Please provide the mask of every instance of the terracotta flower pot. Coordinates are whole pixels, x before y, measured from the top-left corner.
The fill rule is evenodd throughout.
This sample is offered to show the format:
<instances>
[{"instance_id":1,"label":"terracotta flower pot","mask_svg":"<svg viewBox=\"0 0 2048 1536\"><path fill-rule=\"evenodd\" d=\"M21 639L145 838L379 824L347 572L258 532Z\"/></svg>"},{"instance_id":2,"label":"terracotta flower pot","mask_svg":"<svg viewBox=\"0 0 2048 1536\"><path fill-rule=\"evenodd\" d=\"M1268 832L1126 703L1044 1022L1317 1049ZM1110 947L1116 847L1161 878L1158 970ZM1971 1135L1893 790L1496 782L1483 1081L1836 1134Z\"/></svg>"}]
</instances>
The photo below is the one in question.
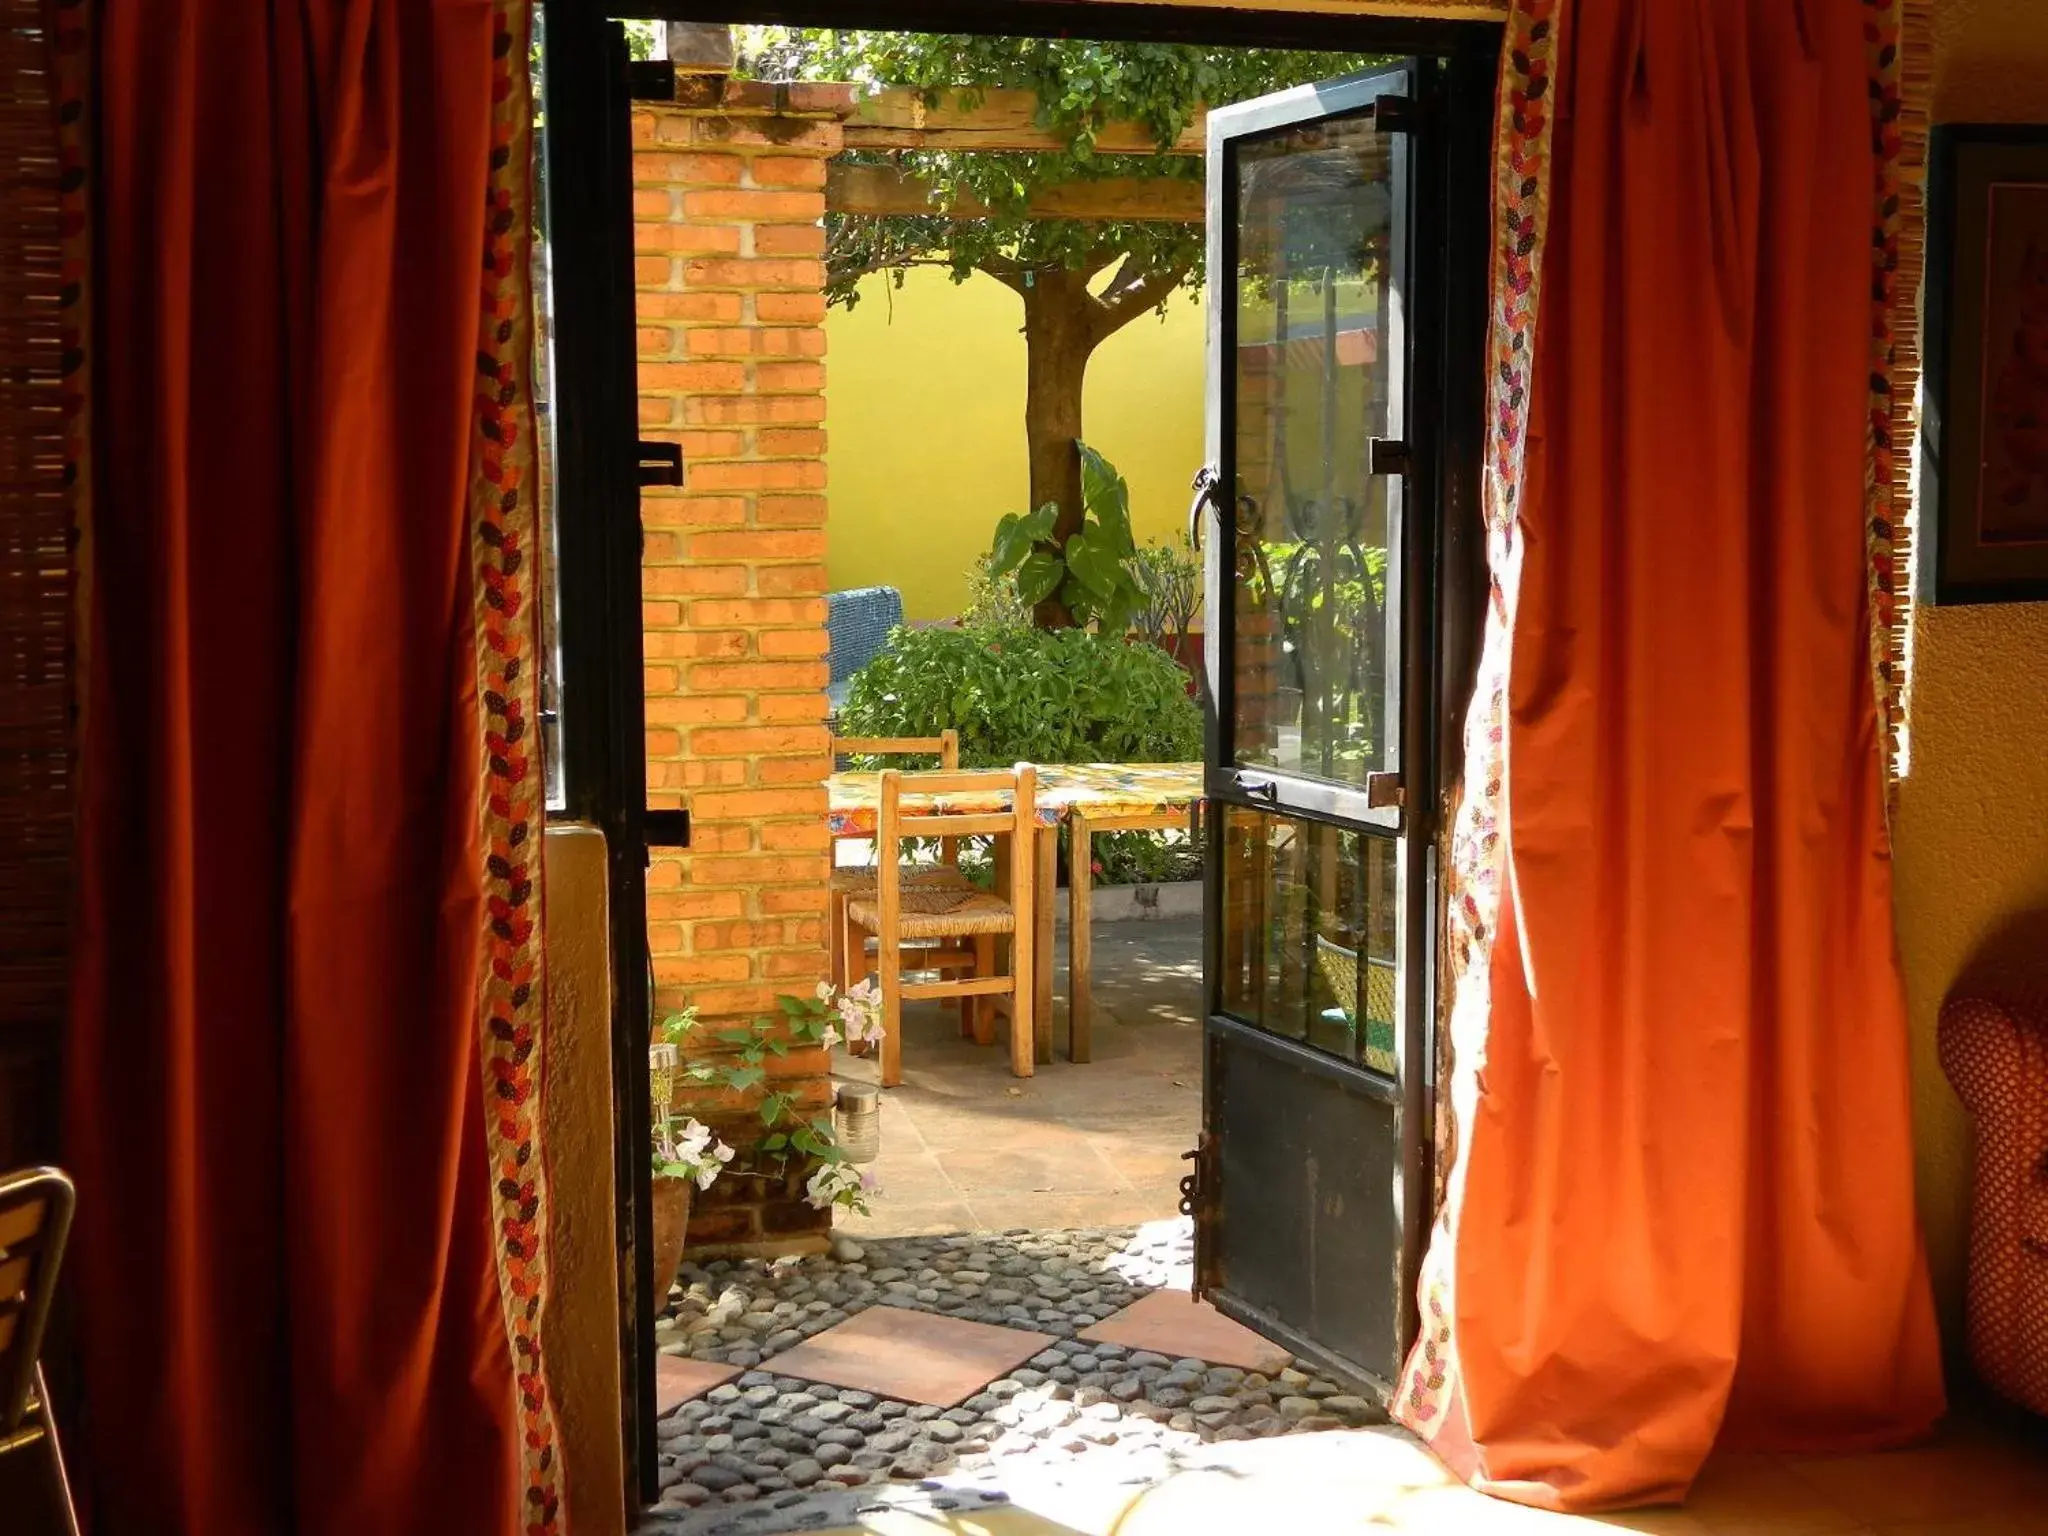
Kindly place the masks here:
<instances>
[{"instance_id":1,"label":"terracotta flower pot","mask_svg":"<svg viewBox=\"0 0 2048 1536\"><path fill-rule=\"evenodd\" d=\"M653 1274L655 1305L658 1310L665 1305L683 1256L694 1188L693 1182L687 1178L656 1175L652 1182Z\"/></svg>"}]
</instances>

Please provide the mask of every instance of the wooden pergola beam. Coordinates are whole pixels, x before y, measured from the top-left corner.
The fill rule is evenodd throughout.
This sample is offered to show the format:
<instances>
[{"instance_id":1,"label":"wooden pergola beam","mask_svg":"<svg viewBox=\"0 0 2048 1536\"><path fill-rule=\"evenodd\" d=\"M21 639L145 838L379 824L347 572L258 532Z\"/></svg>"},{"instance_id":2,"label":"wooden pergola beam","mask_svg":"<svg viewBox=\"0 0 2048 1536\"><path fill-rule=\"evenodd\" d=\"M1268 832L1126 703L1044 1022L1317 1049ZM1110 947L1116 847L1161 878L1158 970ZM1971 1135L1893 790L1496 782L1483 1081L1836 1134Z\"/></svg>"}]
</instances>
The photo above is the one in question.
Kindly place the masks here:
<instances>
[{"instance_id":1,"label":"wooden pergola beam","mask_svg":"<svg viewBox=\"0 0 2048 1536\"><path fill-rule=\"evenodd\" d=\"M1205 213L1203 182L1163 178L1110 178L1057 184L1040 188L1026 204L1025 215L1034 218L1062 218L1087 221L1143 221L1201 223ZM946 207L935 206L930 186L896 166L846 164L835 161L828 164L825 197L826 211L848 215L876 217L941 214L958 219L985 218L991 210L977 200L963 200Z\"/></svg>"},{"instance_id":2,"label":"wooden pergola beam","mask_svg":"<svg viewBox=\"0 0 2048 1536\"><path fill-rule=\"evenodd\" d=\"M938 149L976 151L1031 151L1066 148L1065 139L1037 123L1038 99L1034 91L993 87L980 93L980 103L969 107L961 91L944 92L934 104L926 106L921 90L893 86L863 97L844 126L844 144L847 149ZM1095 139L1098 152L1144 154L1160 152L1151 130L1136 122L1124 121L1106 124ZM1173 142L1170 153L1200 155L1205 151L1206 113L1199 111Z\"/></svg>"}]
</instances>

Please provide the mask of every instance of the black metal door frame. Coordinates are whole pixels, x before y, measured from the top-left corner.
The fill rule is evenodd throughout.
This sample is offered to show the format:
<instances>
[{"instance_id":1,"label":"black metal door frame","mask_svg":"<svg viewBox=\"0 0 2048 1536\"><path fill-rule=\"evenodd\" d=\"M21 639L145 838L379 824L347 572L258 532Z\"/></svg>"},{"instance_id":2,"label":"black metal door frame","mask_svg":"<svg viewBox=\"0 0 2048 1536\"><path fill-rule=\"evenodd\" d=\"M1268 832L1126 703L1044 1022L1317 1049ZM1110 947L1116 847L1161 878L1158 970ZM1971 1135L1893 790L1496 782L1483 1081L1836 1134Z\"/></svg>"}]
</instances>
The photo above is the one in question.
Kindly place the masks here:
<instances>
[{"instance_id":1,"label":"black metal door frame","mask_svg":"<svg viewBox=\"0 0 2048 1536\"><path fill-rule=\"evenodd\" d=\"M1206 577L1206 663L1212 706L1206 744L1208 803L1359 831L1396 830L1400 840L1398 1073L1393 1081L1232 1019L1223 1008L1225 814L1206 818L1204 1134L1196 1165L1197 1286L1218 1308L1340 1375L1388 1386L1390 1381L1232 1293L1222 1273L1220 1117L1228 1058L1236 1052L1342 1093L1391 1105L1399 1143L1390 1205L1398 1214L1394 1356L1406 1351L1416 1333L1416 1282L1433 1205L1437 959L1440 930L1439 840L1474 666L1483 558L1478 495L1483 406L1488 136L1496 41L1469 37L1445 55L1412 57L1411 101L1393 160L1392 194L1402 213L1391 255L1392 282L1405 301L1403 350L1389 381L1407 454L1389 488L1389 530L1400 558L1388 568L1388 604L1400 613L1402 645L1387 718L1399 718L1398 806L1364 789L1234 767L1231 735L1236 707L1233 560L1235 521L1234 307L1225 296L1235 269L1234 160L1215 151L1227 140L1360 110L1382 87L1365 81L1285 94L1213 122L1208 195L1211 292L1207 429L1213 489L1199 508L1211 550Z\"/></svg>"},{"instance_id":2,"label":"black metal door frame","mask_svg":"<svg viewBox=\"0 0 2048 1536\"><path fill-rule=\"evenodd\" d=\"M1433 730L1439 765L1456 762L1459 713L1471 679L1484 581L1478 510L1491 93L1501 29L1497 23L1078 0L542 0L547 144L553 274L558 626L562 659L561 738L568 815L603 829L608 847L613 972L615 1141L628 1496L644 1504L656 1498L649 1081L645 1042L624 1023L648 1018L651 1006L645 927L646 797L631 216L628 70L612 18L803 25L1167 42L1416 55L1443 59L1454 113L1442 137L1441 186L1461 215L1444 233L1440 347L1412 367L1418 394L1434 379L1440 402L1427 467L1441 536L1431 582L1408 582L1411 602L1428 602L1441 635L1431 687L1403 691L1433 708L1411 751ZM1406 1134L1427 1158L1427 1101ZM1412 1273L1404 1278L1404 1328L1413 1335Z\"/></svg>"},{"instance_id":3,"label":"black metal door frame","mask_svg":"<svg viewBox=\"0 0 2048 1536\"><path fill-rule=\"evenodd\" d=\"M627 1493L644 1505L659 1495L655 1452L649 1064L644 1026L650 1010L646 914L646 790L629 95L623 33L594 7L549 4L542 10L548 210L553 300L557 627L561 654L560 735L567 816L603 831L608 860L616 1186Z\"/></svg>"}]
</instances>

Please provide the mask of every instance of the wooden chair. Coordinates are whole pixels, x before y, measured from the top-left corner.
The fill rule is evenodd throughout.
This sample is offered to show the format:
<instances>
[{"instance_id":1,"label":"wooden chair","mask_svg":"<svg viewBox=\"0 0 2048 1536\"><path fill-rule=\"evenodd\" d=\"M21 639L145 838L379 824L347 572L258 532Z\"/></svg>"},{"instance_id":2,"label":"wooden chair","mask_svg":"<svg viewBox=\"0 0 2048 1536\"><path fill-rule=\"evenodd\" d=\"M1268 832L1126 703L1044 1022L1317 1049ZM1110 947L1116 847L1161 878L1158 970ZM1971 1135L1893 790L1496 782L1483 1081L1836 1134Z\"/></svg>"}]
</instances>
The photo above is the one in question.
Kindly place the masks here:
<instances>
[{"instance_id":1,"label":"wooden chair","mask_svg":"<svg viewBox=\"0 0 2048 1536\"><path fill-rule=\"evenodd\" d=\"M51 1495L64 1530L78 1536L79 1528L40 1363L40 1350L75 1202L74 1189L66 1174L43 1167L0 1176L0 1455L42 1448L46 1458Z\"/></svg>"},{"instance_id":2,"label":"wooden chair","mask_svg":"<svg viewBox=\"0 0 2048 1536\"><path fill-rule=\"evenodd\" d=\"M1012 1071L1020 1077L1034 1072L1033 1005L1033 931L1035 863L1029 844L1035 830L1036 768L1022 763L1013 771L907 774L891 769L882 774L878 834L878 878L874 893L849 896L845 904L845 954L865 953L865 935L874 935L883 1012L882 1081L885 1088L901 1082L901 1007L904 1000L962 998L963 1022L983 1044L994 1039L994 997L1010 996ZM1007 892L983 892L973 886L937 888L906 885L901 846L907 839L945 835L1010 837ZM942 966L939 980L905 983L905 949L964 942L972 943L972 969L964 979L950 979ZM1007 791L1009 808L980 814L908 814L902 807L903 796L991 793ZM996 974L997 939L1010 935L1010 975Z\"/></svg>"},{"instance_id":3,"label":"wooden chair","mask_svg":"<svg viewBox=\"0 0 2048 1536\"><path fill-rule=\"evenodd\" d=\"M842 756L937 756L941 771L956 771L959 766L958 731L949 728L932 738L866 738L834 737L829 742L830 759L835 765ZM829 978L836 987L845 987L859 964L850 962L844 947L844 904L849 895L873 893L877 883L874 869L840 869L835 865L831 874L828 913ZM958 869L958 839L948 838L941 843L940 860L937 866L917 866L908 877L912 884L947 885L966 882Z\"/></svg>"}]
</instances>

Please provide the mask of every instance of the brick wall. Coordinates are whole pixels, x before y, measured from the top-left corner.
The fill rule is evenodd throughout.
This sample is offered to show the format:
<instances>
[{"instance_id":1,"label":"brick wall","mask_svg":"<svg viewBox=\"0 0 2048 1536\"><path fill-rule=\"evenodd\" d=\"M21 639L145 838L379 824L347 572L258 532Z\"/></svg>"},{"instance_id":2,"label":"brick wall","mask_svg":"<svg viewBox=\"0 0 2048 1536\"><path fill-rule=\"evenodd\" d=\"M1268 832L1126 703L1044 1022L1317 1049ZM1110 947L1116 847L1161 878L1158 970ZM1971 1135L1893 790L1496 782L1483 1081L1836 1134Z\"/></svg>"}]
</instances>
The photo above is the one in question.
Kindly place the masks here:
<instances>
[{"instance_id":1,"label":"brick wall","mask_svg":"<svg viewBox=\"0 0 2048 1536\"><path fill-rule=\"evenodd\" d=\"M647 759L650 804L689 806L693 848L656 856L648 881L649 938L660 1010L694 1002L708 1019L771 1014L778 993L810 991L825 972L824 919L830 847L825 824L826 728L823 197L826 159L838 151L851 88L683 78L676 104L639 105L634 113L636 254L641 433L683 445L687 487L643 495ZM750 1178L727 1178L699 1197L691 1245L814 1243L827 1222L802 1204L796 1189ZM816 1106L828 1102L827 1064L821 1051L793 1052L775 1065ZM759 1135L759 1122L746 1103L698 1100L691 1108L745 1138Z\"/></svg>"}]
</instances>

